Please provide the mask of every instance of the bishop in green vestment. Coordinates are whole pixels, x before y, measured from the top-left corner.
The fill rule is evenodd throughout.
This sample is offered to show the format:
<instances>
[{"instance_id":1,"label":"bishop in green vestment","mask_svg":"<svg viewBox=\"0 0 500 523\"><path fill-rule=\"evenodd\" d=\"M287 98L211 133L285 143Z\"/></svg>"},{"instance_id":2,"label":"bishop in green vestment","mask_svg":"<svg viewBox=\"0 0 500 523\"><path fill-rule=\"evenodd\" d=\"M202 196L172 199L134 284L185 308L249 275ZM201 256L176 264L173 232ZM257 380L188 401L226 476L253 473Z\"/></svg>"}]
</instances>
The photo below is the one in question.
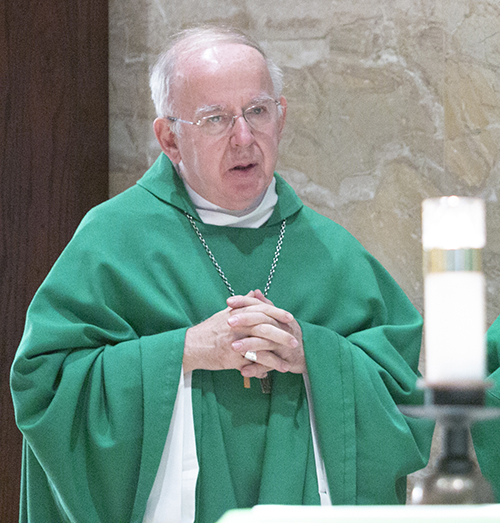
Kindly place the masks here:
<instances>
[{"instance_id":1,"label":"bishop in green vestment","mask_svg":"<svg viewBox=\"0 0 500 523\"><path fill-rule=\"evenodd\" d=\"M386 270L343 227L305 207L289 185L274 170L287 104L280 94L278 72L259 47L241 35L220 30L204 30L184 35L159 61L152 75L153 96L159 116L154 128L163 153L134 187L89 212L37 293L29 309L24 335L13 365L11 382L17 422L24 436L20 522L139 523L145 519L173 427L174 412L183 375L192 379L188 405L191 409L198 471L193 486L194 511L175 516L168 506L156 521L215 523L228 509L264 504L320 504L324 493L332 504L393 504L405 502L406 475L426 465L433 430L426 421L405 417L397 406L414 402L422 322L420 316ZM222 217L235 217L235 226L221 226L202 218L206 209L194 200L213 205ZM238 226L240 219L257 211L271 201L258 227ZM182 468L179 477L166 477L168 486L187 482ZM271 392L262 393L258 377L271 380ZM244 386L243 375L250 380L250 388ZM328 489L320 487L324 475Z\"/></svg>"}]
</instances>

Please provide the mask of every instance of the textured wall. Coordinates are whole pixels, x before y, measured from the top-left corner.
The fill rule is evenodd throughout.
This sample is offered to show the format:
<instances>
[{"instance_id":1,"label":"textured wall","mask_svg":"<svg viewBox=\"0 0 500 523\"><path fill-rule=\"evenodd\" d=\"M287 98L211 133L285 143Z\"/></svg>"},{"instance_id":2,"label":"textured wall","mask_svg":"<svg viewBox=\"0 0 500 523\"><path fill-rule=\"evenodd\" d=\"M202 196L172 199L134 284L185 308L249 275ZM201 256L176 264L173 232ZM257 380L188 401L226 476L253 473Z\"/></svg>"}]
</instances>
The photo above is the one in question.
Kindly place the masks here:
<instances>
[{"instance_id":1,"label":"textured wall","mask_svg":"<svg viewBox=\"0 0 500 523\"><path fill-rule=\"evenodd\" d=\"M148 68L171 34L191 24L206 22L229 23L253 35L285 71L285 95L289 101L288 119L278 169L307 204L345 226L385 265L419 309L423 311L420 230L420 207L422 198L453 194L483 197L487 201L488 243L484 253L484 266L488 284L488 324L500 313L500 210L497 200L500 185L500 5L496 0L245 0L133 0L110 0L111 193L116 194L136 181L159 153L152 130L154 111L148 90Z\"/></svg>"},{"instance_id":2,"label":"textured wall","mask_svg":"<svg viewBox=\"0 0 500 523\"><path fill-rule=\"evenodd\" d=\"M110 0L110 140L111 195L116 194L135 182L160 152L151 129L154 116L148 85L148 68L171 34L192 24L207 22L232 24L254 36L285 71L285 94L289 103L287 126L281 146L281 158L278 169L307 204L345 226L384 264L422 313L423 303L420 209L422 198L453 194L482 197L487 203L487 246L482 257L488 284L488 326L500 312L500 165L500 2L494 0L243 0Z\"/></svg>"},{"instance_id":3,"label":"textured wall","mask_svg":"<svg viewBox=\"0 0 500 523\"><path fill-rule=\"evenodd\" d=\"M171 34L191 24L206 22L225 23L236 26L255 36L285 71L285 95L289 101L288 119L278 168L307 204L345 226L385 265L422 312L422 288L420 230L420 206L422 198L452 194L483 197L487 202L488 244L483 256L488 283L488 323L500 313L500 210L496 200L500 184L500 5L498 0L276 0L180 0L176 2L141 0L110 0L111 193L116 194L136 181L159 153L151 127L155 115L148 89L148 67Z\"/></svg>"}]
</instances>

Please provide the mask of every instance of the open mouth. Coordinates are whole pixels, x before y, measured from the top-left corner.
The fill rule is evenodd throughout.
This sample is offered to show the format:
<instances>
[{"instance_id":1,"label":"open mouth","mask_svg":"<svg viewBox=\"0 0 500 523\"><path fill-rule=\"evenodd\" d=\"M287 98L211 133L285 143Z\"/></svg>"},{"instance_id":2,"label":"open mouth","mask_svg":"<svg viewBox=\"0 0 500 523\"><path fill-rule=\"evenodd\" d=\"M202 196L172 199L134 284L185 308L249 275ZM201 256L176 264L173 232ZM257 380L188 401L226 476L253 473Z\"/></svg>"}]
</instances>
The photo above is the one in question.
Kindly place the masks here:
<instances>
[{"instance_id":1,"label":"open mouth","mask_svg":"<svg viewBox=\"0 0 500 523\"><path fill-rule=\"evenodd\" d=\"M247 171L251 169L257 165L254 163L249 163L251 164L246 164L238 165L230 169L233 171L238 171L242 172Z\"/></svg>"}]
</instances>

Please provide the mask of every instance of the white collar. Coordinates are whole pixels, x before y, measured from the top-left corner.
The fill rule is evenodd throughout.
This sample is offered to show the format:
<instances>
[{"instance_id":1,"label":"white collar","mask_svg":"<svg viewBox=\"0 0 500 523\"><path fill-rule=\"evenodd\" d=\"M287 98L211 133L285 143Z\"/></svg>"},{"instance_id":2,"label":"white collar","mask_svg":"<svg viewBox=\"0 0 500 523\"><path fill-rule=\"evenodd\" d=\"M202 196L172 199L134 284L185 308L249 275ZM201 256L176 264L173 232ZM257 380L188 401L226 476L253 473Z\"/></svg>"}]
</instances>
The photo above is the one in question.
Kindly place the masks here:
<instances>
[{"instance_id":1,"label":"white collar","mask_svg":"<svg viewBox=\"0 0 500 523\"><path fill-rule=\"evenodd\" d=\"M276 181L274 177L270 185L260 198L250 207L241 211L234 211L225 209L210 202L201 196L191 188L181 176L187 191L202 221L208 224L222 226L248 228L257 228L264 224L271 216L278 199L276 191Z\"/></svg>"}]
</instances>

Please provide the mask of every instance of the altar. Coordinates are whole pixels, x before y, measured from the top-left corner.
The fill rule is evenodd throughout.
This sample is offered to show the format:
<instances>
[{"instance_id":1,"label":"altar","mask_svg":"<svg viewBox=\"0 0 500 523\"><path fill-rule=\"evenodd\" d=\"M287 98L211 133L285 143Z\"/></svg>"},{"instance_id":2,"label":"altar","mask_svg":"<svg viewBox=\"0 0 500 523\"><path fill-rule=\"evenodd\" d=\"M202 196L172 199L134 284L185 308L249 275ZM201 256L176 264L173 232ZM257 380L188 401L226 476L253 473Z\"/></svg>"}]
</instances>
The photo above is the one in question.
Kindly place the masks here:
<instances>
[{"instance_id":1,"label":"altar","mask_svg":"<svg viewBox=\"0 0 500 523\"><path fill-rule=\"evenodd\" d=\"M332 506L326 507L312 506L259 505L249 509L234 510L228 511L217 523L378 523L466 523L500 523L500 504L486 505L408 505L386 506Z\"/></svg>"}]
</instances>

